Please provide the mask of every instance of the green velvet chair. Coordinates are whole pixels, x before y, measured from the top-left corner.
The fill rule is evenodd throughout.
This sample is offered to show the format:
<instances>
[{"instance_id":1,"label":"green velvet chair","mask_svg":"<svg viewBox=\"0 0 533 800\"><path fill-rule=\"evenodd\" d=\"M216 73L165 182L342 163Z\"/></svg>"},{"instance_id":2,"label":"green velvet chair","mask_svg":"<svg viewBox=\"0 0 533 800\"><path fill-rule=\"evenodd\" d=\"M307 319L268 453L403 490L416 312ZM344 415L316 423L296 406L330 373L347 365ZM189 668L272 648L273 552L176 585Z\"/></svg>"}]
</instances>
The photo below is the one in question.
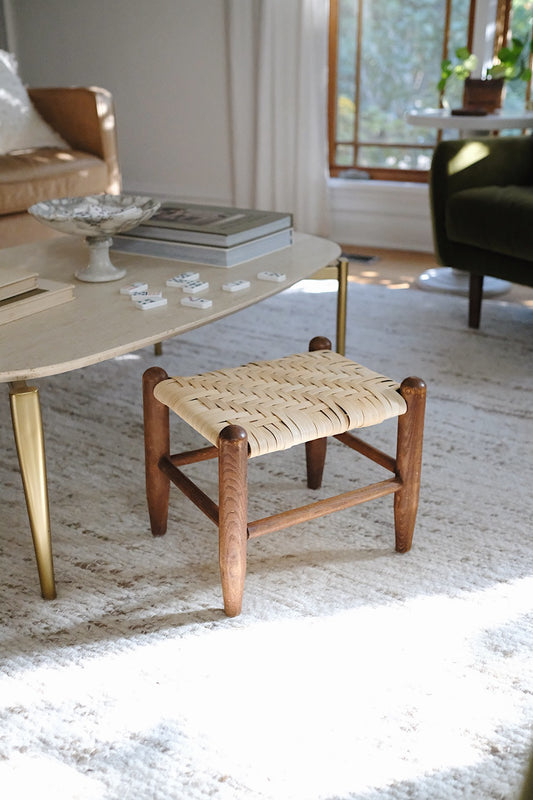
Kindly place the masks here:
<instances>
[{"instance_id":1,"label":"green velvet chair","mask_svg":"<svg viewBox=\"0 0 533 800\"><path fill-rule=\"evenodd\" d=\"M435 149L430 172L430 192L435 252L439 264L470 272L469 309L469 327L479 328L483 287L483 279L485 275L533 287L533 136L502 136L454 140L440 142Z\"/></svg>"}]
</instances>

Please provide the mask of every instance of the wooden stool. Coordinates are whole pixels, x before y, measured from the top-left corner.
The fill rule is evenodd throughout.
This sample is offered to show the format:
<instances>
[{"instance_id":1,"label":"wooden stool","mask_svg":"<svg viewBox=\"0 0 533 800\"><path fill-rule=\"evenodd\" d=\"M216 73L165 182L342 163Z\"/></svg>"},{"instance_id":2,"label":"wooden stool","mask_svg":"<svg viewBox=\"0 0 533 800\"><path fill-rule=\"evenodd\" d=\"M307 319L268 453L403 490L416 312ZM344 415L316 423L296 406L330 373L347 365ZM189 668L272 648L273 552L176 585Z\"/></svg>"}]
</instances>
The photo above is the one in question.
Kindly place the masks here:
<instances>
[{"instance_id":1,"label":"wooden stool","mask_svg":"<svg viewBox=\"0 0 533 800\"><path fill-rule=\"evenodd\" d=\"M189 377L169 377L161 367L151 367L143 375L146 482L149 514L153 536L166 533L170 480L219 527L219 559L225 614L236 617L241 611L246 565L247 540L383 496L394 493L395 542L398 553L410 550L418 504L426 388L421 378L406 378L401 385L332 351L330 341L318 336L310 342L310 352ZM321 485L328 435L335 438L393 473L394 477L252 522L247 520L247 459L287 448L304 442L306 446L307 484L313 490ZM214 445L177 455L170 455L169 432L169 408ZM396 457L385 454L347 431L373 425L398 416ZM181 471L181 466L216 457L219 462L219 500L218 505Z\"/></svg>"}]
</instances>

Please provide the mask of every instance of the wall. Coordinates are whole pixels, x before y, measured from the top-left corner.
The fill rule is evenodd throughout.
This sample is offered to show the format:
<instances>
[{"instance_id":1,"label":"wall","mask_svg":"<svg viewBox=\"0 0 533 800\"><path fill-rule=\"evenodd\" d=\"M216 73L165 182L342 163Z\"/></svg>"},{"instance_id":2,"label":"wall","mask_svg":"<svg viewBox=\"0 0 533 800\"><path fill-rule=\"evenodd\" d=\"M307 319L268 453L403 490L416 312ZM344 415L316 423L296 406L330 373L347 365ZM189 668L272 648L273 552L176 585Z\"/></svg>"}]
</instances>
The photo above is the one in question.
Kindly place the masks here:
<instances>
[{"instance_id":1,"label":"wall","mask_svg":"<svg viewBox=\"0 0 533 800\"><path fill-rule=\"evenodd\" d=\"M346 244L350 244L428 252L433 252L432 231L428 188L427 184L383 181L349 180L336 178L329 181L329 214L330 220L329 235L334 240Z\"/></svg>"},{"instance_id":2,"label":"wall","mask_svg":"<svg viewBox=\"0 0 533 800\"><path fill-rule=\"evenodd\" d=\"M228 100L226 82L226 50L223 0L39 0L4 0L9 23L10 48L17 53L22 77L28 85L101 85L114 94L117 114L120 160L125 190L177 196L192 201L231 204L233 195L230 168ZM428 251L432 250L427 188L408 184L391 185L374 182L331 180L329 189L330 207L330 236L344 243Z\"/></svg>"},{"instance_id":3,"label":"wall","mask_svg":"<svg viewBox=\"0 0 533 800\"><path fill-rule=\"evenodd\" d=\"M187 199L231 203L231 190L225 70L226 58L222 0L25 0L12 2L15 43L22 78L28 85L100 85L112 91L116 104L120 158L125 187L134 191L147 190L160 194L174 194Z\"/></svg>"}]
</instances>

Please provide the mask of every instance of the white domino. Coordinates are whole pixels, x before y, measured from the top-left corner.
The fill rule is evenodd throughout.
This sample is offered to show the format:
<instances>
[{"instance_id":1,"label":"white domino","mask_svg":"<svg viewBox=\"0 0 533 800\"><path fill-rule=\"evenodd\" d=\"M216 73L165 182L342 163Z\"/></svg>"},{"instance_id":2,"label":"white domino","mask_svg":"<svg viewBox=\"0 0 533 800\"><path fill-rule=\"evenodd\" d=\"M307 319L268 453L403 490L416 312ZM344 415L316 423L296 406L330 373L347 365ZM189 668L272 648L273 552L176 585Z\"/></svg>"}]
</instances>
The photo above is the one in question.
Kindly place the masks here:
<instances>
[{"instance_id":1,"label":"white domino","mask_svg":"<svg viewBox=\"0 0 533 800\"><path fill-rule=\"evenodd\" d=\"M199 272L190 271L181 273L171 278L166 281L166 285L170 287L176 287L181 288L184 283L198 280L200 276Z\"/></svg>"},{"instance_id":2,"label":"white domino","mask_svg":"<svg viewBox=\"0 0 533 800\"><path fill-rule=\"evenodd\" d=\"M194 280L189 282L187 282L182 285L183 292L187 294L195 294L206 290L210 287L208 281Z\"/></svg>"},{"instance_id":3,"label":"white domino","mask_svg":"<svg viewBox=\"0 0 533 800\"><path fill-rule=\"evenodd\" d=\"M136 282L120 289L120 294L127 295L131 296L137 293L148 290L148 284L143 282Z\"/></svg>"},{"instance_id":4,"label":"white domino","mask_svg":"<svg viewBox=\"0 0 533 800\"><path fill-rule=\"evenodd\" d=\"M130 296L133 302L140 300L149 299L162 299L162 291L154 291L146 290L148 291L136 292Z\"/></svg>"},{"instance_id":5,"label":"white domino","mask_svg":"<svg viewBox=\"0 0 533 800\"><path fill-rule=\"evenodd\" d=\"M167 305L167 299L162 297L160 298L146 298L138 299L134 300L135 305L142 310L150 310L159 307Z\"/></svg>"},{"instance_id":6,"label":"white domino","mask_svg":"<svg viewBox=\"0 0 533 800\"><path fill-rule=\"evenodd\" d=\"M190 307L205 310L212 307L212 300L205 298L196 298L187 296L181 299L181 304Z\"/></svg>"},{"instance_id":7,"label":"white domino","mask_svg":"<svg viewBox=\"0 0 533 800\"><path fill-rule=\"evenodd\" d=\"M222 289L228 292L235 292L244 290L250 287L250 281L246 280L237 280L223 284Z\"/></svg>"},{"instance_id":8,"label":"white domino","mask_svg":"<svg viewBox=\"0 0 533 800\"><path fill-rule=\"evenodd\" d=\"M282 282L286 280L286 276L284 273L269 271L263 271L257 274L257 278L261 280L276 282Z\"/></svg>"}]
</instances>

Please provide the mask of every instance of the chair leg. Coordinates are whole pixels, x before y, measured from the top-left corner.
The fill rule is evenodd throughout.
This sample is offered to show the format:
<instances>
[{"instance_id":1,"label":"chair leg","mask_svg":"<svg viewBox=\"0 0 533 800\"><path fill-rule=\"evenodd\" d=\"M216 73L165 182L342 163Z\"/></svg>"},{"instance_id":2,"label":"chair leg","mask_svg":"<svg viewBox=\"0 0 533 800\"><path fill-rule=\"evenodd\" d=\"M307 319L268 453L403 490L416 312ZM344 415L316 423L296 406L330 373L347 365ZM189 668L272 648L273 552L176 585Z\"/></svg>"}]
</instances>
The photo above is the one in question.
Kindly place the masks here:
<instances>
[{"instance_id":1,"label":"chair leg","mask_svg":"<svg viewBox=\"0 0 533 800\"><path fill-rule=\"evenodd\" d=\"M318 489L321 485L327 450L327 438L310 441L305 444L307 475L307 482L308 488L314 489ZM332 349L331 341L325 337L317 336L312 339L309 344L309 351L328 350Z\"/></svg>"},{"instance_id":2,"label":"chair leg","mask_svg":"<svg viewBox=\"0 0 533 800\"><path fill-rule=\"evenodd\" d=\"M155 398L153 393L156 385L163 380L167 379L168 375L162 368L152 367L143 374L143 398L144 422L146 494L152 534L158 536L165 534L167 527L170 482L167 476L159 470L160 459L170 453L169 436L169 409Z\"/></svg>"},{"instance_id":3,"label":"chair leg","mask_svg":"<svg viewBox=\"0 0 533 800\"><path fill-rule=\"evenodd\" d=\"M247 473L248 443L246 431L238 425L229 425L221 431L218 438L219 460L219 562L225 614L230 617L238 616L241 612L246 570L247 530Z\"/></svg>"},{"instance_id":4,"label":"chair leg","mask_svg":"<svg viewBox=\"0 0 533 800\"><path fill-rule=\"evenodd\" d=\"M402 383L399 391L407 404L407 412L398 417L398 424L396 466L397 475L403 483L402 487L394 496L394 508L396 551L403 553L408 551L411 547L418 506L422 452L426 391L425 382L418 378L406 378Z\"/></svg>"},{"instance_id":5,"label":"chair leg","mask_svg":"<svg viewBox=\"0 0 533 800\"><path fill-rule=\"evenodd\" d=\"M327 438L323 438L307 442L305 445L307 474L307 486L311 489L318 489L321 487L327 449Z\"/></svg>"},{"instance_id":6,"label":"chair leg","mask_svg":"<svg viewBox=\"0 0 533 800\"><path fill-rule=\"evenodd\" d=\"M468 324L470 328L478 329L480 324L481 309L483 293L483 284L484 276L472 273L470 273L469 284L469 313Z\"/></svg>"}]
</instances>

